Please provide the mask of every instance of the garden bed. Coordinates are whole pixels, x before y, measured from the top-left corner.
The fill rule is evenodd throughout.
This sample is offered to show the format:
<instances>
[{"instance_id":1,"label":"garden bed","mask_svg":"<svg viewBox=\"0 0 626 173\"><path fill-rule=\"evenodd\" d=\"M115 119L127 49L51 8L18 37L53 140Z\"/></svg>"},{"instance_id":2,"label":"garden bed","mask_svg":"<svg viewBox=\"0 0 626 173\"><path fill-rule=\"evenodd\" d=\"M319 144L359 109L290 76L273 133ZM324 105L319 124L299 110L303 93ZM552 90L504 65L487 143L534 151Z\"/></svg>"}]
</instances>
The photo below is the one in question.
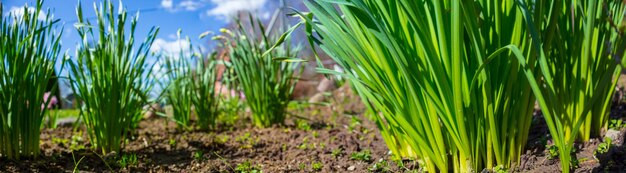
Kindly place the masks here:
<instances>
[{"instance_id":1,"label":"garden bed","mask_svg":"<svg viewBox=\"0 0 626 173\"><path fill-rule=\"evenodd\" d=\"M375 125L369 121L359 100L343 87L334 93L335 97L331 99L331 106L317 105L290 111L297 116L291 116L284 126L278 126L262 129L253 127L247 118L221 123L218 129L213 131L187 131L177 130L175 124L162 117L154 117L143 120L136 131L124 146L123 153L104 155L90 150L91 145L83 127L75 129L70 125L61 126L55 129L43 129L41 136L42 157L35 159L24 159L20 161L10 161L5 158L0 158L0 169L9 172L70 172L76 170L90 172L231 172L261 170L265 172L387 172L403 172L420 171L417 162L404 160L402 166L392 160L391 156ZM549 143L547 128L539 112L534 117L526 151L516 172L558 172L560 168L558 159L549 159L549 152L544 143ZM626 151L622 146L613 145L607 154L602 154L595 160L594 153L601 141L595 139L591 142L580 145L576 148L579 165L575 172L597 172L626 170ZM622 103L613 107L612 118L622 118L626 104Z\"/></svg>"}]
</instances>

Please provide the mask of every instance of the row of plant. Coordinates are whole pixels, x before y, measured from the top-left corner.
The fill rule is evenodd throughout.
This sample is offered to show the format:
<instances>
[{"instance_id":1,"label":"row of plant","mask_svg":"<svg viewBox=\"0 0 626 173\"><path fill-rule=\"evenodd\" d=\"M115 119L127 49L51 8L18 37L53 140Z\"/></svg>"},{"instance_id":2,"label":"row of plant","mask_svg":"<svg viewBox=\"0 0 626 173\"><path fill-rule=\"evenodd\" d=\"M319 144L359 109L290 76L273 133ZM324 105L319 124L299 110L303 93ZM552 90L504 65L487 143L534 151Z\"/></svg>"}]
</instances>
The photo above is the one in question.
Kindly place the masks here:
<instances>
[{"instance_id":1,"label":"row of plant","mask_svg":"<svg viewBox=\"0 0 626 173\"><path fill-rule=\"evenodd\" d=\"M345 76L370 108L377 112L376 122L388 146L397 158L416 158L428 172L473 172L487 169L515 167L526 144L535 102L540 106L554 143L558 147L562 170L569 173L574 140L586 141L606 130L611 99L621 68L619 64L624 56L624 3L618 0L584 1L554 1L532 0L501 1L479 0L444 1L410 0L386 1L361 0L317 1L308 0L304 1L310 12L296 12L303 21L294 27L304 25L311 46L318 46L342 67L346 73L320 68L319 72Z\"/></svg>"},{"instance_id":2,"label":"row of plant","mask_svg":"<svg viewBox=\"0 0 626 173\"><path fill-rule=\"evenodd\" d=\"M191 46L182 49L177 55L150 52L153 43L159 31L158 27L152 27L143 41L135 44L135 32L139 14L129 18L121 2L116 9L110 1L104 1L99 4L94 4L96 22L93 22L84 17L80 1L76 9L78 22L74 25L82 41L77 46L75 56L65 55L61 63L68 66L70 84L79 103L80 119L85 124L92 146L103 153L119 152L126 137L137 127L145 112L144 106L154 102L164 101L172 107L172 120L178 124L179 129L189 130L194 128L191 122L193 113L197 119L196 125L203 129L211 129L215 127L220 104L239 108L239 98L229 99L234 101L221 100L220 92L223 86L245 94L245 101L253 114L252 119L256 126L263 127L284 123L285 111L299 74L297 62L276 61L275 59L295 59L299 49L287 45L278 47L278 51L267 55L263 55L278 39L279 31L267 32L261 22L249 17L249 27L240 22L236 31L223 30L224 34L213 38L222 42L222 51L226 51L230 61L218 60L216 52L203 55ZM59 20L52 20L50 10L45 20L38 20L39 12L43 4L43 0L38 0L35 12L31 13L26 6L21 16L11 13L7 16L2 16L0 38L2 38L0 68L3 72L0 79L1 114L0 130L0 155L13 159L24 157L37 157L39 153L39 133L44 115L50 110L38 104L47 105L48 100L42 100L48 80L59 80L51 78L60 49L60 34L64 30L55 25ZM155 85L160 83L163 87L162 93L155 99L150 99L149 94ZM153 69L158 62L165 69L164 76L154 76ZM224 74L218 74L219 65L223 65ZM151 57L158 59L156 63L149 62Z\"/></svg>"}]
</instances>

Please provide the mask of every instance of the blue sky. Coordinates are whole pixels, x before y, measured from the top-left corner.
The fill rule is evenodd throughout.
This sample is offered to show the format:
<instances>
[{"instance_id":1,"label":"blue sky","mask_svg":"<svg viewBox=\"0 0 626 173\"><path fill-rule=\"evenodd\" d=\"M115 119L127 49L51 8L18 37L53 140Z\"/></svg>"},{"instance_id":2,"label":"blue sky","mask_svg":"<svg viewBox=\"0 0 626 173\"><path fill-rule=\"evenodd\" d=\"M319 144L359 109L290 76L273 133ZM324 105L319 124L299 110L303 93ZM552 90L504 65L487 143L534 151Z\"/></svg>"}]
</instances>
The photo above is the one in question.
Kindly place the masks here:
<instances>
[{"instance_id":1,"label":"blue sky","mask_svg":"<svg viewBox=\"0 0 626 173\"><path fill-rule=\"evenodd\" d=\"M219 29L227 25L232 16L240 11L249 11L263 19L269 18L273 11L269 9L272 3L278 0L122 0L123 6L134 16L138 10L140 13L138 24L135 35L140 42L147 34L152 26L156 26L161 29L152 47L155 52L161 51L169 53L176 53L183 47L187 47L189 43L186 41L177 39L176 34L179 29L183 29L182 37L189 36L194 47L200 46L207 48L210 37L199 41L198 36L207 31L211 31L217 34ZM62 53L69 50L69 55L74 55L74 49L80 39L74 27L73 26L77 19L76 14L76 7L79 0L45 0L43 10L51 9L55 19L60 19L65 28L62 39L63 50ZM5 13L14 12L20 10L26 3L30 8L35 6L35 0L0 0L3 4ZM95 16L93 6L94 2L100 3L102 1L94 0L82 0L83 11L84 17L89 18ZM63 95L68 94L68 89L62 89ZM114 6L118 4L118 0L114 0ZM62 76L67 75L63 71Z\"/></svg>"}]
</instances>

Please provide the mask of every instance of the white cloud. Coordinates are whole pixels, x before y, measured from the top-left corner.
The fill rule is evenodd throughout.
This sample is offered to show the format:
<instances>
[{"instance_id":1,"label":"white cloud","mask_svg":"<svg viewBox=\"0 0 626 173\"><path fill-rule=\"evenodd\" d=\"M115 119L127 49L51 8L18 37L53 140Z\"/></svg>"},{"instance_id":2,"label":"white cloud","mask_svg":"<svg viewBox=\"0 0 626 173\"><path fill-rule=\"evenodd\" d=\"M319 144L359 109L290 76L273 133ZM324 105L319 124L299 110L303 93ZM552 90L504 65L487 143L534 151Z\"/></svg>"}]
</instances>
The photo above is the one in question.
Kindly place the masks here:
<instances>
[{"instance_id":1,"label":"white cloud","mask_svg":"<svg viewBox=\"0 0 626 173\"><path fill-rule=\"evenodd\" d=\"M226 20L235 15L241 11L249 11L253 12L258 10L262 10L262 7L266 4L267 0L211 0L212 3L215 4L215 7L207 11L207 15L211 16L215 16L222 19Z\"/></svg>"},{"instance_id":2,"label":"white cloud","mask_svg":"<svg viewBox=\"0 0 626 173\"><path fill-rule=\"evenodd\" d=\"M152 45L151 50L151 52L156 53L161 53L167 55L171 55L175 56L179 55L182 51L186 53L190 52L190 51L189 47L191 43L188 41L183 39L172 41L165 41L167 40L161 38L157 38Z\"/></svg>"},{"instance_id":3,"label":"white cloud","mask_svg":"<svg viewBox=\"0 0 626 173\"><path fill-rule=\"evenodd\" d=\"M24 12L24 7L22 7L14 6L10 8L9 14L11 14L15 16L18 16L18 18L22 18L20 17L23 16ZM41 21L47 20L46 19L46 14L44 11L40 10L39 12L39 16L36 18ZM32 14L35 12L35 8L33 7L28 7L28 11L31 15Z\"/></svg>"},{"instance_id":4,"label":"white cloud","mask_svg":"<svg viewBox=\"0 0 626 173\"><path fill-rule=\"evenodd\" d=\"M178 3L176 3L172 0L161 0L161 6L171 12L177 12L182 10L185 11L195 11L203 7L204 7L208 0L184 0Z\"/></svg>"},{"instance_id":5,"label":"white cloud","mask_svg":"<svg viewBox=\"0 0 626 173\"><path fill-rule=\"evenodd\" d=\"M195 11L200 8L204 6L202 2L195 1L191 0L186 0L178 4L178 6L188 11Z\"/></svg>"},{"instance_id":6,"label":"white cloud","mask_svg":"<svg viewBox=\"0 0 626 173\"><path fill-rule=\"evenodd\" d=\"M165 8L166 9L172 9L173 7L173 0L162 0L161 3L161 7Z\"/></svg>"}]
</instances>

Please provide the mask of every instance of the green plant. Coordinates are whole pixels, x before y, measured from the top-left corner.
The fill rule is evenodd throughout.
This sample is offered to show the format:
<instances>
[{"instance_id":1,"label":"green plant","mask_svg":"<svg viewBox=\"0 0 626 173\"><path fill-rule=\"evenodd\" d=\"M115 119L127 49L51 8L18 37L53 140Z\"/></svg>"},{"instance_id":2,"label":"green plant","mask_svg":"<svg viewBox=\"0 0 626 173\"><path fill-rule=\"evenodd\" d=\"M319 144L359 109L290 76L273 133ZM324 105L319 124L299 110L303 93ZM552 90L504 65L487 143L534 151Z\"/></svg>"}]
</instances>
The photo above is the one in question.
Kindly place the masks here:
<instances>
[{"instance_id":1,"label":"green plant","mask_svg":"<svg viewBox=\"0 0 626 173\"><path fill-rule=\"evenodd\" d=\"M392 172L389 163L385 160L381 159L370 167L367 169L371 172Z\"/></svg>"},{"instance_id":2,"label":"green plant","mask_svg":"<svg viewBox=\"0 0 626 173\"><path fill-rule=\"evenodd\" d=\"M508 168L518 161L527 139L535 100L531 88L531 82L526 82L527 78L533 77L536 58L532 56L524 57L534 52L529 39L525 19L516 1L435 1L417 0L380 1L368 0L336 1L315 1L309 0L304 2L312 13L298 13L302 20L311 45L319 45L345 72L340 72L322 68L317 69L322 73L344 75L368 107L376 112L373 116L389 148L397 158L420 158L428 172L471 172L502 165ZM283 35L288 36L297 25Z\"/></svg>"},{"instance_id":3,"label":"green plant","mask_svg":"<svg viewBox=\"0 0 626 173\"><path fill-rule=\"evenodd\" d=\"M171 138L169 140L169 146L174 147L175 147L177 143L175 139Z\"/></svg>"},{"instance_id":4,"label":"green plant","mask_svg":"<svg viewBox=\"0 0 626 173\"><path fill-rule=\"evenodd\" d=\"M624 120L618 119L611 119L609 122L608 128L611 129L615 130L619 130L624 127L626 127L626 124L622 121Z\"/></svg>"},{"instance_id":5,"label":"green plant","mask_svg":"<svg viewBox=\"0 0 626 173\"><path fill-rule=\"evenodd\" d=\"M296 125L297 125L297 129L299 129L305 131L310 131L311 129L311 127L307 120L301 120L299 119L295 121Z\"/></svg>"},{"instance_id":6,"label":"green plant","mask_svg":"<svg viewBox=\"0 0 626 173\"><path fill-rule=\"evenodd\" d=\"M363 150L359 152L352 153L350 159L360 161L369 161L373 158L371 158L371 154L370 150Z\"/></svg>"},{"instance_id":7,"label":"green plant","mask_svg":"<svg viewBox=\"0 0 626 173\"><path fill-rule=\"evenodd\" d=\"M130 28L127 28L127 11L122 8L122 4L118 5L119 10L115 14L113 5L110 1L106 0L98 6L94 4L97 23L93 25L83 17L82 7L79 0L77 10L78 22L75 26L82 40L81 44L77 47L76 61L70 61L70 78L73 83L72 88L78 99L82 103L81 116L88 130L90 141L95 147L101 149L104 154L113 151L119 152L121 144L127 133L133 129L141 118L142 108L147 102L147 93L152 88L153 79L150 75L153 68L148 67L146 60L153 42L159 29L154 27L149 30L147 38L140 44L139 48L135 48L135 31L138 19L138 15L131 19Z\"/></svg>"},{"instance_id":8,"label":"green plant","mask_svg":"<svg viewBox=\"0 0 626 173\"><path fill-rule=\"evenodd\" d=\"M596 150L594 150L594 157L599 154L607 153L608 152L610 148L612 143L612 139L608 137L605 137L603 141L603 142L598 145Z\"/></svg>"},{"instance_id":9,"label":"green plant","mask_svg":"<svg viewBox=\"0 0 626 173\"><path fill-rule=\"evenodd\" d=\"M40 152L40 129L44 116L48 110L47 106L51 99L44 100L44 95L47 90L47 83L55 80L55 64L61 48L60 41L62 30L54 29L59 19L53 20L50 9L44 14L39 12L43 5L43 0L37 0L35 10L30 9L26 5L20 13L9 13L5 16L5 12L0 4L0 89L0 155L13 159L18 159L22 157L37 157ZM57 90L56 84L51 91L53 96ZM38 19L45 16L43 20Z\"/></svg>"},{"instance_id":10,"label":"green plant","mask_svg":"<svg viewBox=\"0 0 626 173\"><path fill-rule=\"evenodd\" d=\"M255 125L259 127L267 127L274 124L280 124L284 123L286 113L285 111L289 102L299 75L302 71L297 69L298 65L296 58L299 48L293 48L289 43L277 48L278 51L274 51L268 54L262 54L267 50L279 39L277 35L267 34L265 28L259 20L249 17L249 27L245 27L241 21L237 20L237 30L233 32L226 30L221 30L226 34L220 37L224 41L223 45L228 50L230 61L229 67L234 73L237 83L241 88L245 96L246 103L252 112L252 118ZM295 62L285 62L290 60Z\"/></svg>"},{"instance_id":11,"label":"green plant","mask_svg":"<svg viewBox=\"0 0 626 173\"><path fill-rule=\"evenodd\" d=\"M204 158L204 153L201 151L195 151L193 154L194 161L195 160L202 161Z\"/></svg>"},{"instance_id":12,"label":"green plant","mask_svg":"<svg viewBox=\"0 0 626 173\"><path fill-rule=\"evenodd\" d=\"M550 159L554 159L558 157L559 155L559 148L555 145L550 145L548 148L548 158Z\"/></svg>"},{"instance_id":13,"label":"green plant","mask_svg":"<svg viewBox=\"0 0 626 173\"><path fill-rule=\"evenodd\" d=\"M298 166L299 170L305 170L306 165L303 163L299 163Z\"/></svg>"},{"instance_id":14,"label":"green plant","mask_svg":"<svg viewBox=\"0 0 626 173\"><path fill-rule=\"evenodd\" d=\"M559 155L563 172L570 172L571 153L574 143L578 139L586 142L591 136L598 136L602 129L606 129L611 100L619 74L622 68L618 65L620 60L624 64L623 48L626 44L623 31L622 24L626 10L623 2L618 0L585 1L583 2L558 0L560 1L531 1L524 5L523 8L530 31L534 47L539 51L533 53L538 59L539 75L528 79L533 83L541 84L533 86L533 90L541 109L555 144L559 149Z\"/></svg>"},{"instance_id":15,"label":"green plant","mask_svg":"<svg viewBox=\"0 0 626 173\"><path fill-rule=\"evenodd\" d=\"M177 33L178 42L181 49L176 53L165 54L163 51L160 55L164 56L165 58L161 65L165 71L164 81L160 81L161 85L164 89L162 94L166 100L166 101L172 108L172 118L177 124L179 129L191 130L190 121L192 110L192 97L195 95L194 90L194 86L191 80L192 71L189 62L194 55L193 52L188 52L193 50L192 44L186 45L182 45L181 36L180 37L182 30L179 29ZM186 39L187 43L191 43L188 37Z\"/></svg>"},{"instance_id":16,"label":"green plant","mask_svg":"<svg viewBox=\"0 0 626 173\"><path fill-rule=\"evenodd\" d=\"M262 171L257 166L253 166L251 162L248 160L247 160L242 163L237 164L235 170L236 171L242 173L261 173Z\"/></svg>"},{"instance_id":17,"label":"green plant","mask_svg":"<svg viewBox=\"0 0 626 173\"><path fill-rule=\"evenodd\" d=\"M312 170L315 171L321 171L323 167L323 164L322 163L318 161L315 161L311 163Z\"/></svg>"},{"instance_id":18,"label":"green plant","mask_svg":"<svg viewBox=\"0 0 626 173\"><path fill-rule=\"evenodd\" d=\"M196 62L195 72L191 79L194 91L192 98L193 103L200 128L204 129L215 128L219 113L219 106L220 98L218 93L215 93L223 88L217 88L216 84L218 80L216 54L212 53L207 57L197 56L199 57Z\"/></svg>"},{"instance_id":19,"label":"green plant","mask_svg":"<svg viewBox=\"0 0 626 173\"><path fill-rule=\"evenodd\" d=\"M137 155L135 154L123 154L119 159L117 162L118 166L125 168L129 166L134 166L138 164Z\"/></svg>"},{"instance_id":20,"label":"green plant","mask_svg":"<svg viewBox=\"0 0 626 173\"><path fill-rule=\"evenodd\" d=\"M336 148L332 150L331 155L336 158L338 158L341 154L342 156L343 150L342 148L341 148Z\"/></svg>"}]
</instances>

